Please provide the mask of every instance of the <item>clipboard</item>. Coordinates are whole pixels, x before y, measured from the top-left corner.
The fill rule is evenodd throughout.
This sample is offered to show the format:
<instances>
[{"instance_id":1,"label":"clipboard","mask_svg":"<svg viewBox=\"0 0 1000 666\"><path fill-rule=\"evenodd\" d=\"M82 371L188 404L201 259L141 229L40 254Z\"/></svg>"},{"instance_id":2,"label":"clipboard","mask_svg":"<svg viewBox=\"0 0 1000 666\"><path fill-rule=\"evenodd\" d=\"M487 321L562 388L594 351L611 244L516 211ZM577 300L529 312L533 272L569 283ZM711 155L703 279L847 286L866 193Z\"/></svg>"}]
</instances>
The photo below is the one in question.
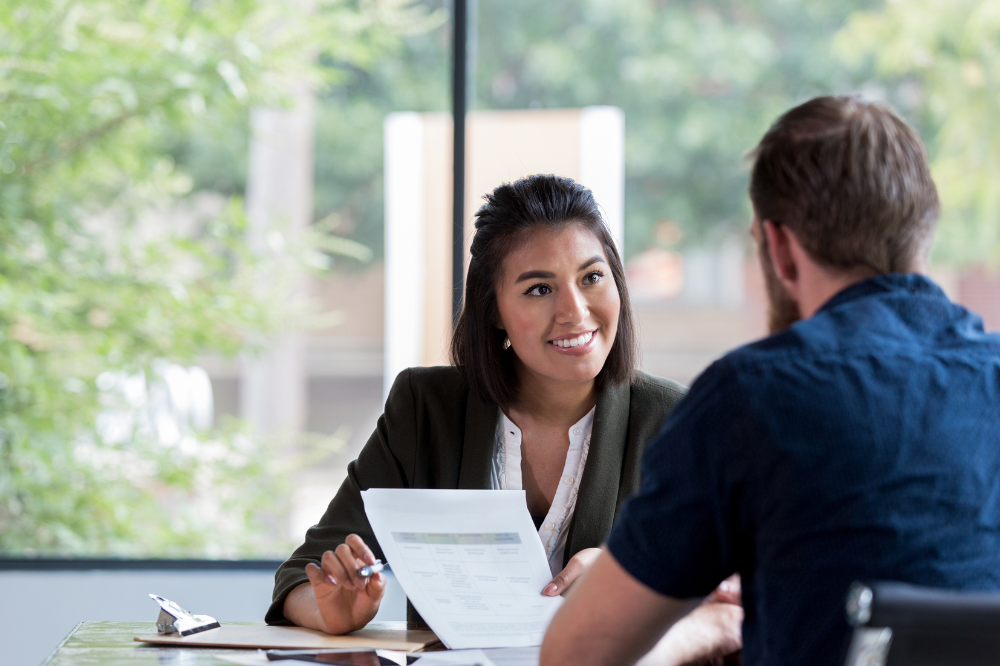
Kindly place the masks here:
<instances>
[{"instance_id":1,"label":"clipboard","mask_svg":"<svg viewBox=\"0 0 1000 666\"><path fill-rule=\"evenodd\" d=\"M369 648L394 650L406 652L419 652L439 642L438 636L428 629L409 629L406 622L373 622L362 629L345 635L335 636L302 627L272 626L261 624L223 624L219 627L187 636L175 634L152 634L135 637L133 641L161 645L261 649L315 649L338 648Z\"/></svg>"}]
</instances>

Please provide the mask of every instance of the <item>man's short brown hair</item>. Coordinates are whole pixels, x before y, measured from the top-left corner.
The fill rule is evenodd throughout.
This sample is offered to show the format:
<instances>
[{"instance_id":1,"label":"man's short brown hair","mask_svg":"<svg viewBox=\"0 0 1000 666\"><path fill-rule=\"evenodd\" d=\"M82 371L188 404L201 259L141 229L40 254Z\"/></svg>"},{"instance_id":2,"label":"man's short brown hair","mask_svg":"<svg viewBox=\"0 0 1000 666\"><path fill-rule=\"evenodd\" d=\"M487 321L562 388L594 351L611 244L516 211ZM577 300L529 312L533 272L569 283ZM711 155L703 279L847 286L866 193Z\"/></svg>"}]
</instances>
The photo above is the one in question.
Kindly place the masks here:
<instances>
[{"instance_id":1,"label":"man's short brown hair","mask_svg":"<svg viewBox=\"0 0 1000 666\"><path fill-rule=\"evenodd\" d=\"M815 261L839 269L867 266L879 273L908 272L927 255L938 217L939 203L936 189L930 174L926 152L918 135L885 104L866 102L857 97L817 97L787 112L770 128L752 154L753 164L749 193L758 219L787 226Z\"/></svg>"}]
</instances>

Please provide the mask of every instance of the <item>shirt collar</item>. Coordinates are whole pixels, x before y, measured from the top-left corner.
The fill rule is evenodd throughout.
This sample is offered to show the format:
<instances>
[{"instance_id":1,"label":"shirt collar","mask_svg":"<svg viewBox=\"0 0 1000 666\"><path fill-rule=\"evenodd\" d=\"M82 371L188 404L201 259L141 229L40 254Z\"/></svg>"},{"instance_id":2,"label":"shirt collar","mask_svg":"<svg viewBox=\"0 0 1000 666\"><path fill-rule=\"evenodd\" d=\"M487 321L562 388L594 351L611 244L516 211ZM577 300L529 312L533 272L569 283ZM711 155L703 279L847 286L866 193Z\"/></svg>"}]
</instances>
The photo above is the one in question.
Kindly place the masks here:
<instances>
[{"instance_id":1,"label":"shirt collar","mask_svg":"<svg viewBox=\"0 0 1000 666\"><path fill-rule=\"evenodd\" d=\"M570 428L568 432L571 444L577 444L587 437L591 435L596 408L596 404L587 414L574 424ZM519 449L521 438L521 430L501 409L498 427L502 429L505 442L515 443Z\"/></svg>"},{"instance_id":2,"label":"shirt collar","mask_svg":"<svg viewBox=\"0 0 1000 666\"><path fill-rule=\"evenodd\" d=\"M906 292L948 299L943 291L927 276L916 273L890 273L876 276L851 285L831 297L816 313L822 312L861 298L877 294L896 292Z\"/></svg>"}]
</instances>

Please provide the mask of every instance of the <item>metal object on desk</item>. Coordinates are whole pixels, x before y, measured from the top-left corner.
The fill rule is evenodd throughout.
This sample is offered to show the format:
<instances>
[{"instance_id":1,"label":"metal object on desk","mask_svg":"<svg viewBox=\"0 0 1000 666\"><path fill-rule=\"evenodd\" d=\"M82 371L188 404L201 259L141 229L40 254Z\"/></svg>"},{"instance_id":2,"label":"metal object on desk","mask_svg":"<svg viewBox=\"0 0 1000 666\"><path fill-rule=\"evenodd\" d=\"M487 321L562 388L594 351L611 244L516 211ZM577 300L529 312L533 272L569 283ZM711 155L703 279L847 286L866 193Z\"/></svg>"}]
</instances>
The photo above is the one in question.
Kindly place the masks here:
<instances>
[{"instance_id":1,"label":"metal object on desk","mask_svg":"<svg viewBox=\"0 0 1000 666\"><path fill-rule=\"evenodd\" d=\"M148 595L160 605L160 612L156 622L158 633L163 634L171 634L175 633L181 636L186 636L221 627L219 623L215 618L205 615L194 615L183 609L176 603L162 597L152 594Z\"/></svg>"}]
</instances>

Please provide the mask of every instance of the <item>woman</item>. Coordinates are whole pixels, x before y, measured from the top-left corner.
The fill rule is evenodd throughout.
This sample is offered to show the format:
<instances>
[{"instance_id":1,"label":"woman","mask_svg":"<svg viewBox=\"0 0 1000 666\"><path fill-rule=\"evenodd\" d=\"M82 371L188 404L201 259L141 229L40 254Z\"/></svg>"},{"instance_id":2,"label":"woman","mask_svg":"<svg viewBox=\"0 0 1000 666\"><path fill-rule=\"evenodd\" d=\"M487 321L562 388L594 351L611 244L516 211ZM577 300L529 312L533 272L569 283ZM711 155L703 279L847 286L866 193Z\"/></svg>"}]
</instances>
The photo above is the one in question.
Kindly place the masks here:
<instances>
[{"instance_id":1,"label":"woman","mask_svg":"<svg viewBox=\"0 0 1000 666\"><path fill-rule=\"evenodd\" d=\"M623 502L638 489L640 453L685 391L679 384L636 371L636 332L620 256L590 191L566 178L538 174L497 188L478 212L463 309L452 340L453 367L411 368L398 375L376 428L320 522L307 532L305 542L279 570L267 623L292 623L339 635L362 627L374 617L385 589L385 576L359 577L359 568L383 556L366 518L359 491L373 487L523 489L555 578L542 592L550 596L563 593L596 554ZM417 619L411 606L407 617Z\"/></svg>"}]
</instances>

